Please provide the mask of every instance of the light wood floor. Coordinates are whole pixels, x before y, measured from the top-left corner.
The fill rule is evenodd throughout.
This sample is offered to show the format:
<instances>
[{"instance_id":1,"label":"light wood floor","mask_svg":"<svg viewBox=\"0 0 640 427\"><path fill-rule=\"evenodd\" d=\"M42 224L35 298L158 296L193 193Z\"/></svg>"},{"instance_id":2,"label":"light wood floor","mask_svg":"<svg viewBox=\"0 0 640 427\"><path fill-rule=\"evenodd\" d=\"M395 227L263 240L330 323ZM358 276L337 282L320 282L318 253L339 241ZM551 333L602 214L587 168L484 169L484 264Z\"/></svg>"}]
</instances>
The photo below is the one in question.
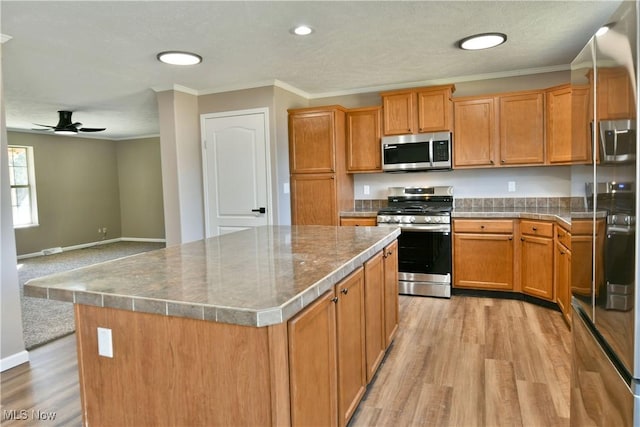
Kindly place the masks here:
<instances>
[{"instance_id":1,"label":"light wood floor","mask_svg":"<svg viewBox=\"0 0 640 427\"><path fill-rule=\"evenodd\" d=\"M559 313L520 301L454 296L449 300L443 299L400 296L401 325L396 340L349 426L509 426L569 426L570 334ZM31 362L1 373L2 426L81 426L81 421L75 338L71 335L30 352ZM7 410L26 410L29 421L6 421L4 415ZM34 421L32 411L56 412L55 421Z\"/></svg>"}]
</instances>

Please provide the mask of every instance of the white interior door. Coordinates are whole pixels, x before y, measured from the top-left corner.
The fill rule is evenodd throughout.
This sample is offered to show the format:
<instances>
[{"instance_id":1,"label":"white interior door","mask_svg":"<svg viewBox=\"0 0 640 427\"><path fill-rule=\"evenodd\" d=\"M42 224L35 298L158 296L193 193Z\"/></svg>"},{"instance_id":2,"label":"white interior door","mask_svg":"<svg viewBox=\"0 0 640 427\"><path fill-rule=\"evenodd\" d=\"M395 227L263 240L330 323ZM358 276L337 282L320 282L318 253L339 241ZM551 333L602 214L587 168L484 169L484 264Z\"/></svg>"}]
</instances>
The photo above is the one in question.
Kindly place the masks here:
<instances>
[{"instance_id":1,"label":"white interior door","mask_svg":"<svg viewBox=\"0 0 640 427\"><path fill-rule=\"evenodd\" d=\"M268 148L269 144L267 127L268 121L268 109L263 109L207 114L201 116L201 124L203 143L203 169L205 200L205 225L207 237L218 235L271 223L271 200L269 192L269 178L270 174Z\"/></svg>"}]
</instances>

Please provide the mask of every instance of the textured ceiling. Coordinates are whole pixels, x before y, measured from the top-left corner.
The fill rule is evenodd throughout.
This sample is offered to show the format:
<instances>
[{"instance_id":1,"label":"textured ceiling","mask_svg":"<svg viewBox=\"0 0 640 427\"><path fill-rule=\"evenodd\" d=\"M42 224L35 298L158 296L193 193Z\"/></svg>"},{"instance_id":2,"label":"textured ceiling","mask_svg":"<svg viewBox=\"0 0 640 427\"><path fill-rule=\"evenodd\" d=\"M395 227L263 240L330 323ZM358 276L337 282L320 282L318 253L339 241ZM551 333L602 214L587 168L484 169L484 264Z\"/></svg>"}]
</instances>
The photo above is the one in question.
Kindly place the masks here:
<instances>
[{"instance_id":1,"label":"textured ceiling","mask_svg":"<svg viewBox=\"0 0 640 427\"><path fill-rule=\"evenodd\" d=\"M0 6L0 32L13 38L2 45L2 75L8 129L32 129L32 123L57 124L57 110L74 110L74 121L80 121L87 127L108 127L99 137L119 139L160 133L154 89L180 85L201 94L282 82L311 97L387 89L425 83L452 82L496 75L513 75L566 68L596 30L617 8L621 1L422 1L418 2L398 1L279 2L155 1L130 2L116 1L1 1ZM489 50L464 53L455 46L456 41L468 35L492 31L507 33L508 43ZM159 63L155 56L159 51L176 49L197 52L205 58L201 65L179 68ZM289 29L302 22L316 29L310 37L291 36Z\"/></svg>"}]
</instances>

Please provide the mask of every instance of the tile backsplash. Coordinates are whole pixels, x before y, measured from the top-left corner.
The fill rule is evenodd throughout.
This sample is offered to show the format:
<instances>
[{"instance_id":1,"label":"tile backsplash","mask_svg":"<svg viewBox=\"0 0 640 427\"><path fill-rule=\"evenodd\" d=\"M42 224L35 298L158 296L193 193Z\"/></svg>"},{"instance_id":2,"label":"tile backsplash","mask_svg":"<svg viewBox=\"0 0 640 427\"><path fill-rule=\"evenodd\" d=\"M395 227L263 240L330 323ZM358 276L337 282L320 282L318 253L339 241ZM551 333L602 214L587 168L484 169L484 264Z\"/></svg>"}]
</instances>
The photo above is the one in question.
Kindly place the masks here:
<instances>
[{"instance_id":1,"label":"tile backsplash","mask_svg":"<svg viewBox=\"0 0 640 427\"><path fill-rule=\"evenodd\" d=\"M476 208L491 208L495 209L504 208L512 209L517 208L546 208L569 209L580 209L585 207L585 199L582 197L524 197L520 198L454 198L454 207L467 209ZM387 199L358 199L354 201L355 211L376 211L388 205Z\"/></svg>"}]
</instances>

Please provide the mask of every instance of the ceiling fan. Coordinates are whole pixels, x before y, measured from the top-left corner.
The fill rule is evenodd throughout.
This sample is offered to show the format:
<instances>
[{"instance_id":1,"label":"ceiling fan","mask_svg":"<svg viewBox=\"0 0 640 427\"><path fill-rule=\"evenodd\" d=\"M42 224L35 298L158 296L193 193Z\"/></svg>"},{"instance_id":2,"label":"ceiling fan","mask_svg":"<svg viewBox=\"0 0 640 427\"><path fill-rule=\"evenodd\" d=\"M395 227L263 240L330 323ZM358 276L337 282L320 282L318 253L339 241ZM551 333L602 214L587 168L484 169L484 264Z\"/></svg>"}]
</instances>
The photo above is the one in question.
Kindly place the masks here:
<instances>
[{"instance_id":1,"label":"ceiling fan","mask_svg":"<svg viewBox=\"0 0 640 427\"><path fill-rule=\"evenodd\" d=\"M33 129L35 130L48 131L52 130L57 133L64 134L76 134L79 132L98 132L106 130L106 128L91 128L81 127L83 123L77 122L73 123L71 120L72 111L58 111L59 115L59 121L56 126L46 125L34 123L35 125L44 127L49 129Z\"/></svg>"}]
</instances>

